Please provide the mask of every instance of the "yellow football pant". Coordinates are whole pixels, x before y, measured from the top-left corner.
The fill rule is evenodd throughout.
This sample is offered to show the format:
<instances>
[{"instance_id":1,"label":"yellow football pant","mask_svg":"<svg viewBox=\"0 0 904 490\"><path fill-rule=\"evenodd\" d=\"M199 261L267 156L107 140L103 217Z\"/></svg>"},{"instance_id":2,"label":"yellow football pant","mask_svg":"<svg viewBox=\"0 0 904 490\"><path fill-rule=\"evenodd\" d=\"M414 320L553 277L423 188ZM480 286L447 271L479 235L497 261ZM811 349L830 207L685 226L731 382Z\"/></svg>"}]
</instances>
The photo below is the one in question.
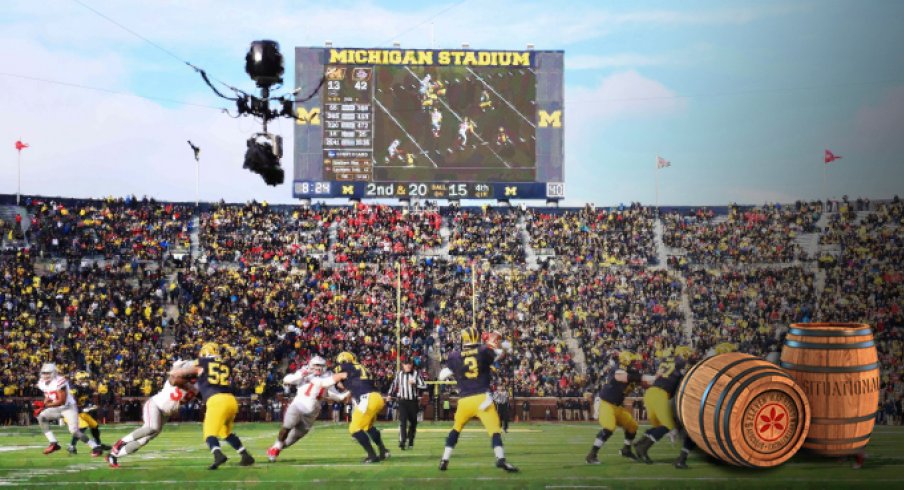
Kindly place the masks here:
<instances>
[{"instance_id":1,"label":"yellow football pant","mask_svg":"<svg viewBox=\"0 0 904 490\"><path fill-rule=\"evenodd\" d=\"M359 431L366 431L373 427L374 422L379 414L383 409L385 405L385 401L379 392L372 392L367 395L366 406L362 412L360 405L353 407L351 421L349 427L349 432L353 434Z\"/></svg>"},{"instance_id":2,"label":"yellow football pant","mask_svg":"<svg viewBox=\"0 0 904 490\"><path fill-rule=\"evenodd\" d=\"M599 406L598 417L599 423L601 427L610 431L614 432L617 426L622 428L626 433L636 433L638 425L629 411L620 406L616 406L606 401L601 401Z\"/></svg>"},{"instance_id":3,"label":"yellow football pant","mask_svg":"<svg viewBox=\"0 0 904 490\"><path fill-rule=\"evenodd\" d=\"M80 430L84 429L89 428L93 429L98 427L98 423L92 416L87 413L79 413L78 420ZM63 419L68 424L68 420L64 415Z\"/></svg>"},{"instance_id":4,"label":"yellow football pant","mask_svg":"<svg viewBox=\"0 0 904 490\"><path fill-rule=\"evenodd\" d=\"M497 434L501 433L501 429L499 417L494 403L489 403L485 409L481 410L481 405L485 404L489 395L484 393L473 395L459 399L454 418L454 430L461 432L463 428L471 419L475 417L479 419L489 435Z\"/></svg>"},{"instance_id":5,"label":"yellow football pant","mask_svg":"<svg viewBox=\"0 0 904 490\"><path fill-rule=\"evenodd\" d=\"M228 436L233 432L234 420L238 410L238 406L234 395L227 393L219 393L209 398L206 403L207 407L203 423L203 435L205 439L212 436L222 439Z\"/></svg>"},{"instance_id":6,"label":"yellow football pant","mask_svg":"<svg viewBox=\"0 0 904 490\"><path fill-rule=\"evenodd\" d=\"M672 430L677 426L667 392L659 387L652 387L646 390L643 398L646 409L647 409L648 419L653 427L657 427L662 426Z\"/></svg>"}]
</instances>

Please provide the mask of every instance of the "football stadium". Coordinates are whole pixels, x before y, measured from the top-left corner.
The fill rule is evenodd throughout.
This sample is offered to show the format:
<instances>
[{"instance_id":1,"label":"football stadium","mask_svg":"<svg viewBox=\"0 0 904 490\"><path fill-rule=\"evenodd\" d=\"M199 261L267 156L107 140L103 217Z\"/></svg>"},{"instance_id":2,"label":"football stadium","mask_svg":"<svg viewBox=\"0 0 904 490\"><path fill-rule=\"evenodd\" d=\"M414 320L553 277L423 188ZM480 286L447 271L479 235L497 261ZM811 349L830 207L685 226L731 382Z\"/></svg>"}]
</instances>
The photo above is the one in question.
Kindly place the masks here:
<instances>
[{"instance_id":1,"label":"football stadium","mask_svg":"<svg viewBox=\"0 0 904 490\"><path fill-rule=\"evenodd\" d=\"M124 2L75 0L53 3L13 1L0 16L0 45L9 63L0 76L4 157L0 163L0 486L67 488L350 488L897 488L904 484L904 207L903 200L904 63L899 63L903 6L879 2L704 2L692 5L580 2L566 7L545 2L291 2L252 6L243 2Z\"/></svg>"}]
</instances>

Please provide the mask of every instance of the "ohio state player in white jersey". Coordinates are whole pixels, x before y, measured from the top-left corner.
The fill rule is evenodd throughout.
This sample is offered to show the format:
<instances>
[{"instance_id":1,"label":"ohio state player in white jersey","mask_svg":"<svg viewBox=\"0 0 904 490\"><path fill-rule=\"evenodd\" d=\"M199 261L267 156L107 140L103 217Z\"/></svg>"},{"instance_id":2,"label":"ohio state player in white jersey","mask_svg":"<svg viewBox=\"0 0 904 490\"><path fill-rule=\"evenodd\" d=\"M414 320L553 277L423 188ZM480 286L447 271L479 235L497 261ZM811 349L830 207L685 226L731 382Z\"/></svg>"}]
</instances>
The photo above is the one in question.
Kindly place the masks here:
<instances>
[{"instance_id":1,"label":"ohio state player in white jersey","mask_svg":"<svg viewBox=\"0 0 904 490\"><path fill-rule=\"evenodd\" d=\"M79 430L79 421L77 403L71 392L68 382L65 377L60 376L54 363L45 363L40 372L40 378L37 386L44 394L44 408L37 416L38 423L50 444L43 451L45 455L62 449L50 428L50 422L65 418L70 434L89 445L92 449L92 456L101 456L101 450L97 442L90 438Z\"/></svg>"},{"instance_id":2,"label":"ohio state player in white jersey","mask_svg":"<svg viewBox=\"0 0 904 490\"><path fill-rule=\"evenodd\" d=\"M119 467L118 459L124 456L135 452L159 435L168 417L177 412L181 405L194 397L197 393L197 387L189 380L180 378L171 374L160 391L145 402L142 416L144 425L116 442L109 454L105 458L112 468ZM173 366L173 371L192 366L192 361L176 361Z\"/></svg>"},{"instance_id":3,"label":"ohio state player in white jersey","mask_svg":"<svg viewBox=\"0 0 904 490\"><path fill-rule=\"evenodd\" d=\"M326 394L331 400L343 401L349 396L348 392L340 393L331 388L337 383L346 377L348 373L325 374L326 362L321 356L314 356L305 367L285 377L283 383L287 390L292 385L297 386L297 394L288 408L284 417L281 429L274 444L268 451L268 458L270 462L275 462L282 449L290 446L302 438L312 429L313 425L321 410L321 400Z\"/></svg>"}]
</instances>

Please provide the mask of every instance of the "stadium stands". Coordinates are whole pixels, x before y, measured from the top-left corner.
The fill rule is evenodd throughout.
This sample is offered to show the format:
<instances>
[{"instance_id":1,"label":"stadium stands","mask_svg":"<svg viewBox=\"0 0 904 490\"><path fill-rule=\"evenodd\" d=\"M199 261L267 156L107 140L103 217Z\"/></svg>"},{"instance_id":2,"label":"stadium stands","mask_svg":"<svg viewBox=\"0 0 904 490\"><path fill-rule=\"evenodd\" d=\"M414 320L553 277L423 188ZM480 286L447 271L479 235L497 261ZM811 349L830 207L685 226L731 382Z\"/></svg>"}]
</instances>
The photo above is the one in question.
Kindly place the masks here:
<instances>
[{"instance_id":1,"label":"stadium stands","mask_svg":"<svg viewBox=\"0 0 904 490\"><path fill-rule=\"evenodd\" d=\"M817 202L744 208L732 205L724 215L707 209L663 213L661 239L655 209L636 205L616 208L548 209L403 208L380 205L289 207L257 203L193 207L131 198L88 201L30 198L24 208L0 207L3 250L0 254L0 381L6 395L35 395L34 383L40 362L53 358L67 370L90 369L109 400L124 396L144 396L158 388L172 359L192 356L201 341L214 339L233 346L239 394L269 397L278 392L281 375L315 353L331 358L344 349L354 351L386 389L398 355L414 358L417 367L433 372L453 344L455 330L471 324L473 294L478 304L476 319L481 328L498 330L513 341L516 354L499 368L499 381L512 388L515 396L581 396L594 390L600 369L616 350L638 353L649 371L676 346L692 344L705 353L728 347L774 358L788 324L801 321L863 321L875 327L882 364L883 404L900 405L904 390L901 374L904 350L902 202L842 204L831 210ZM396 267L401 267L401 354L396 347ZM794 238L804 233L818 237L818 254L809 257ZM161 260L194 247L198 260L170 261ZM664 248L677 258L659 264ZM528 260L527 256L552 257L548 263Z\"/></svg>"}]
</instances>

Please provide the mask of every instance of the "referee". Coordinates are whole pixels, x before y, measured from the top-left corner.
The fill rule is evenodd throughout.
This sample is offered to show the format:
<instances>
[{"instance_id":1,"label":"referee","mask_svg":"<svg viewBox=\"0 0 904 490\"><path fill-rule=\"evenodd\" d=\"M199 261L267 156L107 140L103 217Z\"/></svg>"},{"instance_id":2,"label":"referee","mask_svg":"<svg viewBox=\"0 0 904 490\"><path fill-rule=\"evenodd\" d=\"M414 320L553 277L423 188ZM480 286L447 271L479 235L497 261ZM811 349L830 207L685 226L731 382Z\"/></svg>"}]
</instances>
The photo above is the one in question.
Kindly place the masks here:
<instances>
[{"instance_id":1,"label":"referee","mask_svg":"<svg viewBox=\"0 0 904 490\"><path fill-rule=\"evenodd\" d=\"M398 401L399 419L400 423L399 446L401 450L405 450L407 440L407 447L412 449L416 431L419 399L417 391L427 389L427 385L419 374L413 371L413 365L410 357L402 362L402 370L398 372L390 389L389 394L396 397Z\"/></svg>"}]
</instances>

